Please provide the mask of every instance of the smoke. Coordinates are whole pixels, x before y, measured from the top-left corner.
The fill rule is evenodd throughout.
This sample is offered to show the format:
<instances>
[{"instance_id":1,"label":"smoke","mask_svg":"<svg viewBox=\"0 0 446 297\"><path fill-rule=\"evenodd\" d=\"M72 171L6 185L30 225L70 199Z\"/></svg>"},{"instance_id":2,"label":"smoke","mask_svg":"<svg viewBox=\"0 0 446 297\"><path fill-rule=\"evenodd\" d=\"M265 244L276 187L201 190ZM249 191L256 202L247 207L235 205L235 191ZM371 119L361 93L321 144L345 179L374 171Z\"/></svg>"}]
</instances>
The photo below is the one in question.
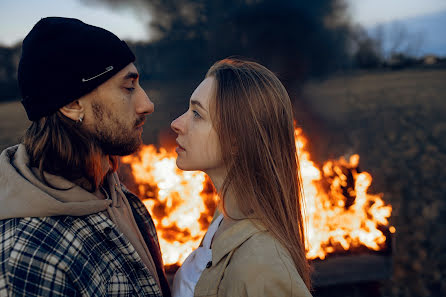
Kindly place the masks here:
<instances>
[{"instance_id":1,"label":"smoke","mask_svg":"<svg viewBox=\"0 0 446 297\"><path fill-rule=\"evenodd\" d=\"M169 66L178 68L168 70L180 74L196 70L201 73L216 60L229 56L236 55L251 58L265 65L278 74L285 84L289 85L303 80L310 76L322 76L349 64L348 46L350 29L346 13L346 5L343 0L320 0L316 1L290 0L172 0L131 0L124 3L116 0L80 0L89 5L106 5L114 9L132 8L138 13L150 13L152 17L149 25L152 39L151 46L165 49L156 51L160 55L155 60L168 62Z\"/></svg>"},{"instance_id":2,"label":"smoke","mask_svg":"<svg viewBox=\"0 0 446 297\"><path fill-rule=\"evenodd\" d=\"M303 1L263 1L257 4L245 5L229 13L217 26L217 34L212 35L216 39L214 48L219 58L234 53L249 56L262 62L278 73L287 81L291 81L304 78L308 75L323 75L337 68L345 61L348 38L348 27L340 24L335 26L328 24L342 8L337 1L330 0L313 2Z\"/></svg>"}]
</instances>

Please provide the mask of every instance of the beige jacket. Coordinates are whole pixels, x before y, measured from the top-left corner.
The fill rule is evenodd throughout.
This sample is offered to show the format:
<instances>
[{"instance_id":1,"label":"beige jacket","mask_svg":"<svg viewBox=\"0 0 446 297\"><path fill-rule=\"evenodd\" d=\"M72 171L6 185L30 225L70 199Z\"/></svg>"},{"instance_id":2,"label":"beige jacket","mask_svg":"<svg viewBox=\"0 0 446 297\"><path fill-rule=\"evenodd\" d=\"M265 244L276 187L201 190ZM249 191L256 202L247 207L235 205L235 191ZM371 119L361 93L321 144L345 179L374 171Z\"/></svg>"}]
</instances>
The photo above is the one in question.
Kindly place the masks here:
<instances>
[{"instance_id":1,"label":"beige jacket","mask_svg":"<svg viewBox=\"0 0 446 297\"><path fill-rule=\"evenodd\" d=\"M243 219L224 232L212 243L212 262L203 272L195 288L194 297L210 296L227 297L249 296L258 297L262 296L287 297L310 297L311 295L296 269L291 257L284 247L263 228L257 227L250 219Z\"/></svg>"}]
</instances>

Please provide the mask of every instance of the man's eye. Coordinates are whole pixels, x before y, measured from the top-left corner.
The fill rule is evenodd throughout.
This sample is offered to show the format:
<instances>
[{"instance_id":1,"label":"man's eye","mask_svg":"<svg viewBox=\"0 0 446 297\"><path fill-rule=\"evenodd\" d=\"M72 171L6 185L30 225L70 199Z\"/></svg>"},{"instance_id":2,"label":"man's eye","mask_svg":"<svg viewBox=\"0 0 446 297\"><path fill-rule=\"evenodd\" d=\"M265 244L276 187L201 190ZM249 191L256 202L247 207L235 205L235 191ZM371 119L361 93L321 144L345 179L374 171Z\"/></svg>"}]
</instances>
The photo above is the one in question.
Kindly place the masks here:
<instances>
[{"instance_id":1,"label":"man's eye","mask_svg":"<svg viewBox=\"0 0 446 297\"><path fill-rule=\"evenodd\" d=\"M194 118L201 118L200 114L196 111L192 111L193 113Z\"/></svg>"},{"instance_id":2,"label":"man's eye","mask_svg":"<svg viewBox=\"0 0 446 297\"><path fill-rule=\"evenodd\" d=\"M131 88L125 88L126 90L130 92L130 93L134 91L136 89L133 87L129 87Z\"/></svg>"}]
</instances>

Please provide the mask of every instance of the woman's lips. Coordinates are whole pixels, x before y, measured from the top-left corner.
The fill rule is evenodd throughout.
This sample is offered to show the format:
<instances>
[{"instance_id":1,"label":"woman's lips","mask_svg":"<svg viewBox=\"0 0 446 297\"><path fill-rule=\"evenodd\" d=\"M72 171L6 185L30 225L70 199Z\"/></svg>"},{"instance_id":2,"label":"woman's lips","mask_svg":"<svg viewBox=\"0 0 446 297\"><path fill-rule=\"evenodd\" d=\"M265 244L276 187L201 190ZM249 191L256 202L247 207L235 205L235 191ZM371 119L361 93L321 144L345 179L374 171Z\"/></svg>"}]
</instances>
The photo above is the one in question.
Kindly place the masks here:
<instances>
[{"instance_id":1,"label":"woman's lips","mask_svg":"<svg viewBox=\"0 0 446 297\"><path fill-rule=\"evenodd\" d=\"M177 145L178 145L175 150L177 153L183 152L186 150L177 142L179 141L176 141Z\"/></svg>"},{"instance_id":2,"label":"woman's lips","mask_svg":"<svg viewBox=\"0 0 446 297\"><path fill-rule=\"evenodd\" d=\"M176 154L178 154L185 151L184 149L180 147L176 147L175 151L178 153Z\"/></svg>"}]
</instances>

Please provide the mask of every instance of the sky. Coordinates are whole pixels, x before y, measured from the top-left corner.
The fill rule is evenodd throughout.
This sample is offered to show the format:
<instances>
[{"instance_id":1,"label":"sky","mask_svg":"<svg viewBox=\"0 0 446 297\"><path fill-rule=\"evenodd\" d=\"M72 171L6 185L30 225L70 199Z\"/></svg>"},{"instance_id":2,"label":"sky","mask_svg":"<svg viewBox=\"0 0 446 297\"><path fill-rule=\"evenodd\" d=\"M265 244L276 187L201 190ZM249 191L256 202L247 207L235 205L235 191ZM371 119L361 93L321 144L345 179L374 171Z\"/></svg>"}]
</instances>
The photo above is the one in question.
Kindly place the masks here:
<instances>
[{"instance_id":1,"label":"sky","mask_svg":"<svg viewBox=\"0 0 446 297\"><path fill-rule=\"evenodd\" d=\"M137 16L132 9L116 11L104 6L88 6L78 0L0 0L0 44L9 46L21 41L39 19L48 16L59 16L79 18L85 22L108 29L114 33L122 39L136 41L147 41L150 37L147 23L151 20L149 13L140 12ZM372 27L378 24L411 18L441 11L446 11L446 0L346 0L349 6L349 11L353 21L367 27Z\"/></svg>"},{"instance_id":2,"label":"sky","mask_svg":"<svg viewBox=\"0 0 446 297\"><path fill-rule=\"evenodd\" d=\"M150 16L141 14L135 15L132 10L116 11L104 6L88 6L77 0L0 0L0 44L9 46L21 41L32 28L41 18L51 16L58 16L78 18L87 23L104 28L114 33L122 39L136 41L149 39L147 22L150 20Z\"/></svg>"},{"instance_id":3,"label":"sky","mask_svg":"<svg viewBox=\"0 0 446 297\"><path fill-rule=\"evenodd\" d=\"M359 23L366 27L374 26L378 24L401 20L434 13L446 10L446 0L346 0L350 7L350 13L354 21Z\"/></svg>"}]
</instances>

